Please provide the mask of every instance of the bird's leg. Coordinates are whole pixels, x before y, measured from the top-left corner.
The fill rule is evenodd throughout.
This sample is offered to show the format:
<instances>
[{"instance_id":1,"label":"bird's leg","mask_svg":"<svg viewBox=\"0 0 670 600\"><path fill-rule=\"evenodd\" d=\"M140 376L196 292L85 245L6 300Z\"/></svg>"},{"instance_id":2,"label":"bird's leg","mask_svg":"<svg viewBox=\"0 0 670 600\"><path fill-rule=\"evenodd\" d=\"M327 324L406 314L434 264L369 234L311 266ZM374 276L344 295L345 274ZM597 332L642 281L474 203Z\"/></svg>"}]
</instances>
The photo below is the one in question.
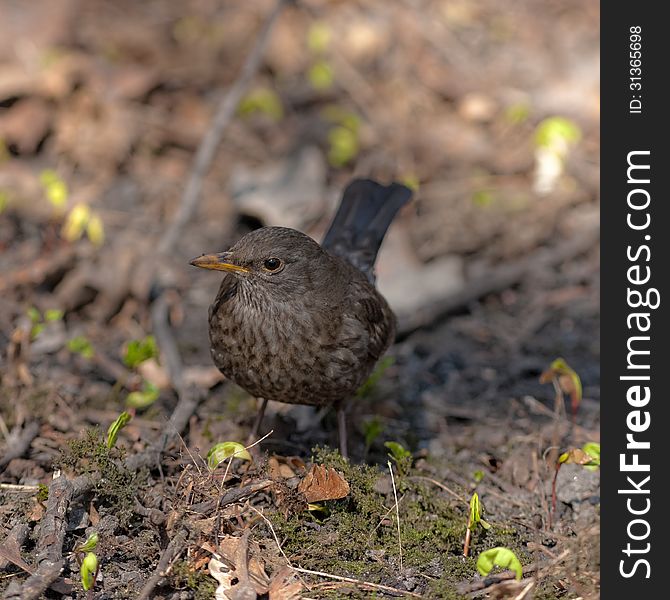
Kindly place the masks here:
<instances>
[{"instance_id":1,"label":"bird's leg","mask_svg":"<svg viewBox=\"0 0 670 600\"><path fill-rule=\"evenodd\" d=\"M348 458L347 441L346 414L346 402L340 402L337 407L338 432L340 453L343 458Z\"/></svg>"},{"instance_id":2,"label":"bird's leg","mask_svg":"<svg viewBox=\"0 0 670 600\"><path fill-rule=\"evenodd\" d=\"M260 399L261 401L253 426L248 438L247 443L250 444L256 441L258 437L260 429L266 408L268 401L267 399Z\"/></svg>"}]
</instances>

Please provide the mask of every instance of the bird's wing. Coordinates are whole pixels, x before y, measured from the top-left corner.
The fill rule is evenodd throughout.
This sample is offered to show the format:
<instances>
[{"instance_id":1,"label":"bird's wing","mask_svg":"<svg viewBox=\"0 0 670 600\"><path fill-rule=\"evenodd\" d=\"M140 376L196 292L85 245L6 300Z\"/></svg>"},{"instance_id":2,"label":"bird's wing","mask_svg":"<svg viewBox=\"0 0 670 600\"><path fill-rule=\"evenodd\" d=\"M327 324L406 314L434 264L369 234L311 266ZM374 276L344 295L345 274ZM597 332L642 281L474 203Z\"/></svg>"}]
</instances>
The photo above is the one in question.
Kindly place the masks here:
<instances>
[{"instance_id":1,"label":"bird's wing","mask_svg":"<svg viewBox=\"0 0 670 600\"><path fill-rule=\"evenodd\" d=\"M354 281L351 296L352 302L352 311L358 321L363 324L368 337L367 350L368 356L374 361L378 360L390 345L395 337L396 320L394 315L384 298L366 281Z\"/></svg>"}]
</instances>

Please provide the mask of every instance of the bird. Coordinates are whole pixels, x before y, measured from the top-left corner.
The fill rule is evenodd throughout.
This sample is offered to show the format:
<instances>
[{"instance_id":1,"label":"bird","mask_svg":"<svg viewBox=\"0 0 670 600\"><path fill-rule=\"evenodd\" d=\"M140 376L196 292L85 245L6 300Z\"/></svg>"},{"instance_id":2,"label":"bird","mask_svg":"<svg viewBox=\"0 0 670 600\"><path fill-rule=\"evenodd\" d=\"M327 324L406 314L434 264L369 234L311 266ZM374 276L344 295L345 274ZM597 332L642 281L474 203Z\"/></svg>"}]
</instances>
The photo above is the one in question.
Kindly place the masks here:
<instances>
[{"instance_id":1,"label":"bird","mask_svg":"<svg viewBox=\"0 0 670 600\"><path fill-rule=\"evenodd\" d=\"M213 362L225 376L261 401L250 438L258 434L268 401L319 406L334 406L337 410L340 454L347 457L346 407L395 338L396 318L388 303L376 288L374 265L386 231L401 207L410 201L412 190L399 183L384 185L369 179L355 179L345 189L338 209L321 244L302 232L286 227L261 227L248 233L226 251L202 255L191 260L190 265L225 273L218 292L209 309L209 339Z\"/></svg>"}]
</instances>

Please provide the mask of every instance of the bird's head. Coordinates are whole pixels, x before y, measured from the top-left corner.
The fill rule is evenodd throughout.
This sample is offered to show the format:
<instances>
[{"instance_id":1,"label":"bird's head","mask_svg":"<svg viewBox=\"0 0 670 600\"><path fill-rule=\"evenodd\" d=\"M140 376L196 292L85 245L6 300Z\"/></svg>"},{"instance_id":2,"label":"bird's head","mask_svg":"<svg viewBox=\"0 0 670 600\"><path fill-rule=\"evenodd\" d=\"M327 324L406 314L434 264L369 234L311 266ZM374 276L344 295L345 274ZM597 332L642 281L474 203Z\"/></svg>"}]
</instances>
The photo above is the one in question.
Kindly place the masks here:
<instances>
[{"instance_id":1,"label":"bird's head","mask_svg":"<svg viewBox=\"0 0 670 600\"><path fill-rule=\"evenodd\" d=\"M327 280L331 258L311 237L292 229L280 227L265 227L253 231L246 235L227 251L214 254L206 254L191 260L189 264L202 268L221 271L232 274L248 289L262 288L274 296L286 298L309 292L312 288L318 271L325 271Z\"/></svg>"}]
</instances>

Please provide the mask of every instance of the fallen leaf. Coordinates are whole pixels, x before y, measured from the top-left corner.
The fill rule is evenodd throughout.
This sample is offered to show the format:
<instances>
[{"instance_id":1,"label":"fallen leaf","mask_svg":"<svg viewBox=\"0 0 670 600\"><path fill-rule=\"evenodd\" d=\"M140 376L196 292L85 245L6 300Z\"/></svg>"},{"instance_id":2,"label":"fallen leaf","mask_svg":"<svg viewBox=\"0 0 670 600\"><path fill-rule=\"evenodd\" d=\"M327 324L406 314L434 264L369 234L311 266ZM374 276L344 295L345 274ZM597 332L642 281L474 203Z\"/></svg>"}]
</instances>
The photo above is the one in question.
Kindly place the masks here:
<instances>
[{"instance_id":1,"label":"fallen leaf","mask_svg":"<svg viewBox=\"0 0 670 600\"><path fill-rule=\"evenodd\" d=\"M310 503L343 498L347 496L350 490L349 485L342 475L332 468L328 468L322 465L313 465L311 469L298 486L298 491L304 495L307 502Z\"/></svg>"},{"instance_id":2,"label":"fallen leaf","mask_svg":"<svg viewBox=\"0 0 670 600\"><path fill-rule=\"evenodd\" d=\"M295 572L290 567L285 567L279 571L271 581L268 592L269 600L300 600L302 587L301 581L297 580Z\"/></svg>"}]
</instances>

